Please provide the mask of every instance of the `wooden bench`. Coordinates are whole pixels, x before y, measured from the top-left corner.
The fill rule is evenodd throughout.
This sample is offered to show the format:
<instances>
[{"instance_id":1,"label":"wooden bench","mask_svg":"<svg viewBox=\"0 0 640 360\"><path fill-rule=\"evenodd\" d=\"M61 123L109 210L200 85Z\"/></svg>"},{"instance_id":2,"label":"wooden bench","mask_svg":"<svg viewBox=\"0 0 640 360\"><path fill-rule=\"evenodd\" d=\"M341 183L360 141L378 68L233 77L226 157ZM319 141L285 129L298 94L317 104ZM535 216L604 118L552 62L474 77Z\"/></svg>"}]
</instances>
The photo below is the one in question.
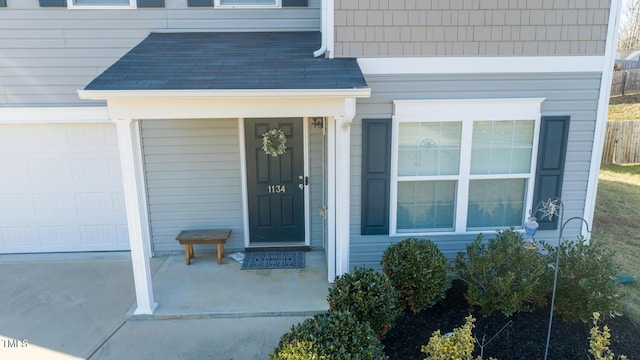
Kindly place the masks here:
<instances>
[{"instance_id":1,"label":"wooden bench","mask_svg":"<svg viewBox=\"0 0 640 360\"><path fill-rule=\"evenodd\" d=\"M195 258L194 257L193 244L217 244L217 256L218 264L222 264L222 258L224 255L224 245L229 237L231 232L231 229L204 229L200 230L183 230L176 238L179 243L186 246L185 253L185 257L186 265L190 265L191 259Z\"/></svg>"}]
</instances>

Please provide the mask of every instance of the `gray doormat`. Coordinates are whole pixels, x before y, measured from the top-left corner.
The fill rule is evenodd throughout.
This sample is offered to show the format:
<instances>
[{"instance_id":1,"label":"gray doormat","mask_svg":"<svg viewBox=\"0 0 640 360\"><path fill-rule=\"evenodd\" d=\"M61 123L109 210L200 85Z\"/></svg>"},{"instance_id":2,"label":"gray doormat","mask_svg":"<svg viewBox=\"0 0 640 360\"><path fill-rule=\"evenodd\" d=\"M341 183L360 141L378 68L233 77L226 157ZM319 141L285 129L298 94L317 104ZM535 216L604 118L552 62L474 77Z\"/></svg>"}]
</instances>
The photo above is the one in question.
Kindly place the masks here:
<instances>
[{"instance_id":1,"label":"gray doormat","mask_svg":"<svg viewBox=\"0 0 640 360\"><path fill-rule=\"evenodd\" d=\"M266 251L264 252L249 252L245 253L245 257L242 266L241 270L272 269L300 269L305 267L305 255L303 251Z\"/></svg>"}]
</instances>

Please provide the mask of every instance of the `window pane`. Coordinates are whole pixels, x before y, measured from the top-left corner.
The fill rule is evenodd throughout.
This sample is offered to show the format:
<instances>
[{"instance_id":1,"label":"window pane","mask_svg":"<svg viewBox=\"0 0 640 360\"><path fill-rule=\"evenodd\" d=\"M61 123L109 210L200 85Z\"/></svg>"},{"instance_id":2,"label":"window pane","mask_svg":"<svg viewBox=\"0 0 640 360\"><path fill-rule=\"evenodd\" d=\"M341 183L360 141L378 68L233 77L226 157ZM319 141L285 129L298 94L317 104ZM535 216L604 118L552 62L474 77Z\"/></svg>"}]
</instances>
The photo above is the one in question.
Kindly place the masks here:
<instances>
[{"instance_id":1,"label":"window pane","mask_svg":"<svg viewBox=\"0 0 640 360\"><path fill-rule=\"evenodd\" d=\"M471 174L503 174L526 173L530 172L534 128L535 122L531 121L481 121L475 122L473 128L472 147Z\"/></svg>"},{"instance_id":2,"label":"window pane","mask_svg":"<svg viewBox=\"0 0 640 360\"><path fill-rule=\"evenodd\" d=\"M398 176L423 176L446 175L455 175L459 173L460 154L461 122L434 122L430 123L399 123Z\"/></svg>"},{"instance_id":3,"label":"window pane","mask_svg":"<svg viewBox=\"0 0 640 360\"><path fill-rule=\"evenodd\" d=\"M522 226L522 222L524 218L524 204L526 184L526 179L501 179L497 180L471 180L469 184L469 200L467 218L467 230L482 229L493 229L512 226L517 227Z\"/></svg>"},{"instance_id":4,"label":"window pane","mask_svg":"<svg viewBox=\"0 0 640 360\"><path fill-rule=\"evenodd\" d=\"M107 5L129 6L130 4L130 0L74 0L74 4L77 5L96 5L109 6Z\"/></svg>"},{"instance_id":5,"label":"window pane","mask_svg":"<svg viewBox=\"0 0 640 360\"><path fill-rule=\"evenodd\" d=\"M424 181L418 182L408 181L398 182L397 232L414 232L440 230L452 230L454 225L456 181Z\"/></svg>"}]
</instances>

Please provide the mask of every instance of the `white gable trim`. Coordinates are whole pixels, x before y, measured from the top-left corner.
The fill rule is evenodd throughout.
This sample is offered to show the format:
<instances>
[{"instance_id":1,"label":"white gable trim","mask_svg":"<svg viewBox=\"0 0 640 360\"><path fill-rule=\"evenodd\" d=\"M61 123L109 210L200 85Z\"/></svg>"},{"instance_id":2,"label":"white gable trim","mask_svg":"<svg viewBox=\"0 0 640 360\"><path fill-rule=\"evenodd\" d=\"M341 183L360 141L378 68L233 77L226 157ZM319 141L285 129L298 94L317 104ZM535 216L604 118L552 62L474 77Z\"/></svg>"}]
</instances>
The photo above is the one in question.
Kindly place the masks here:
<instances>
[{"instance_id":1,"label":"white gable trim","mask_svg":"<svg viewBox=\"0 0 640 360\"><path fill-rule=\"evenodd\" d=\"M371 90L368 88L353 88L351 89L253 89L246 90L240 89L236 90L232 89L228 90L78 90L78 94L81 99L102 100L117 98L155 98L159 97L166 98L239 98L245 100L252 98L307 98L362 97L370 97Z\"/></svg>"},{"instance_id":2,"label":"white gable trim","mask_svg":"<svg viewBox=\"0 0 640 360\"><path fill-rule=\"evenodd\" d=\"M439 57L417 58L412 57L400 58L358 58L357 60L363 74L368 75L403 74L437 74L518 73L601 72L605 61L605 56L534 56L532 57Z\"/></svg>"}]
</instances>

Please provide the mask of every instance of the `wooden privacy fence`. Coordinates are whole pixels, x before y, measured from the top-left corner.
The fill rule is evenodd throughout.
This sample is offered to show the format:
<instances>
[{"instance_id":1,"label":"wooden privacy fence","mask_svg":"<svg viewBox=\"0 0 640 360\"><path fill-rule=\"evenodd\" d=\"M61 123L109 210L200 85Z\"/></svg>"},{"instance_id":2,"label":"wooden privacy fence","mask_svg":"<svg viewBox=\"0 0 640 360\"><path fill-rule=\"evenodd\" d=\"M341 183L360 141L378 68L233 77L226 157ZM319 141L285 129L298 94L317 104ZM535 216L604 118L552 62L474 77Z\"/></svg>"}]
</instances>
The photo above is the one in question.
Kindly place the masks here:
<instances>
[{"instance_id":1,"label":"wooden privacy fence","mask_svg":"<svg viewBox=\"0 0 640 360\"><path fill-rule=\"evenodd\" d=\"M640 120L634 120L632 121L608 121L606 127L606 131L602 159L602 164L609 164L614 163L619 164L640 163Z\"/></svg>"},{"instance_id":2,"label":"wooden privacy fence","mask_svg":"<svg viewBox=\"0 0 640 360\"><path fill-rule=\"evenodd\" d=\"M627 94L640 92L640 68L635 70L629 70L615 71L613 74L611 88L611 96L619 95L623 95Z\"/></svg>"}]
</instances>

